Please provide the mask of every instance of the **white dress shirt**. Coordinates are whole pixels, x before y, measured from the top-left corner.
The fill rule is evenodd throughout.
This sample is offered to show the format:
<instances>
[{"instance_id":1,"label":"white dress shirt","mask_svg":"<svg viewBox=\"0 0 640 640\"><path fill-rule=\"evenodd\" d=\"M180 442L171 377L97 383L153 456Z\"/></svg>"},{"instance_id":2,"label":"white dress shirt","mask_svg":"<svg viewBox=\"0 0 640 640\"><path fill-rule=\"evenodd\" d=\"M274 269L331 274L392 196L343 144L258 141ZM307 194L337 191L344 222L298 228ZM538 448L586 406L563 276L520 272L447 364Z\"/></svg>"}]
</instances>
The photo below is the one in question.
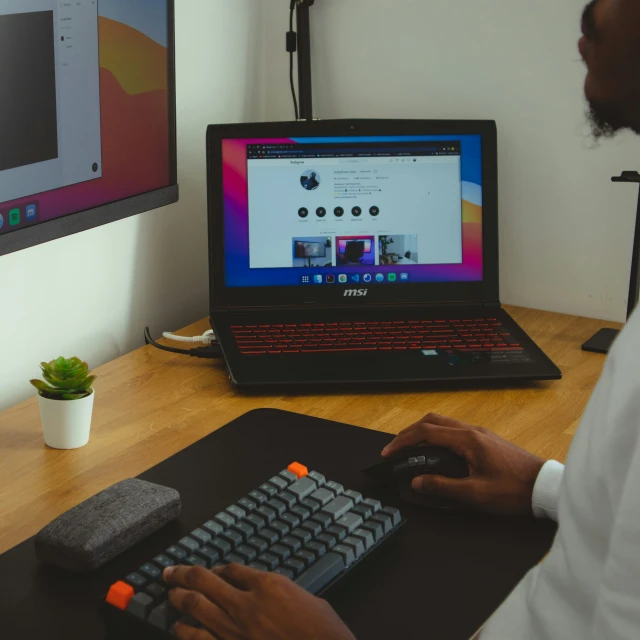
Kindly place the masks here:
<instances>
[{"instance_id":1,"label":"white dress shirt","mask_svg":"<svg viewBox=\"0 0 640 640\"><path fill-rule=\"evenodd\" d=\"M559 528L550 552L543 562L530 571L490 619L480 634L482 640L639 640L640 635L640 314L635 312L616 341L572 443L565 469L559 462L551 461L544 465L536 482L533 497L533 511L536 516L557 519Z\"/></svg>"}]
</instances>

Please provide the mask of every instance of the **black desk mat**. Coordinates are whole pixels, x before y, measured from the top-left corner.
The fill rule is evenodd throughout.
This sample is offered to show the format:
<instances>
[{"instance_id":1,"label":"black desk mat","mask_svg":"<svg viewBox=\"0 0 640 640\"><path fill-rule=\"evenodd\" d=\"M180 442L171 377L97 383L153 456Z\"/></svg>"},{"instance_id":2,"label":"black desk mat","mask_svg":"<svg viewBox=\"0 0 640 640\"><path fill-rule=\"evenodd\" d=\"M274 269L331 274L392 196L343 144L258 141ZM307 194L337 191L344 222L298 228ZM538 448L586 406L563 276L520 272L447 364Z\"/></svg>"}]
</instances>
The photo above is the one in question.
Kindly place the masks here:
<instances>
[{"instance_id":1,"label":"black desk mat","mask_svg":"<svg viewBox=\"0 0 640 640\"><path fill-rule=\"evenodd\" d=\"M393 438L386 434L287 412L265 409L246 414L142 474L140 478L176 488L184 501L180 518L95 573L80 577L40 565L34 555L32 538L0 556L0 635L3 639L102 640L106 634L97 609L109 585L143 563L295 460L339 483L401 509L408 522L396 536L324 594L360 640L389 638L449 640L468 640L530 568L546 554L555 533L555 524L527 519L506 519L470 513L434 512L401 503L394 494L378 490L360 471L378 459L381 448Z\"/></svg>"}]
</instances>

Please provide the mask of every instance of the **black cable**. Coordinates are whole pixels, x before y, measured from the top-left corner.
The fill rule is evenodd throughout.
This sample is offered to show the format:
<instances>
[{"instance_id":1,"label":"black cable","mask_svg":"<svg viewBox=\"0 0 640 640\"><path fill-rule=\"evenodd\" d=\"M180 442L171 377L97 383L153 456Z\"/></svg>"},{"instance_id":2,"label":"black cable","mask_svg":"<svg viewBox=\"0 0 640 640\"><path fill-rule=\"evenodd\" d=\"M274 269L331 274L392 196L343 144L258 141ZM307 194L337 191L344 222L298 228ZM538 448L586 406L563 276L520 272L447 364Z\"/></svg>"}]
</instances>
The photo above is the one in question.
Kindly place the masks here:
<instances>
[{"instance_id":1,"label":"black cable","mask_svg":"<svg viewBox=\"0 0 640 640\"><path fill-rule=\"evenodd\" d=\"M175 348L162 345L152 339L149 328L145 326L144 335L146 345L150 344L156 348L164 351L201 358L219 358L222 356L220 348L217 344L188 350Z\"/></svg>"},{"instance_id":2,"label":"black cable","mask_svg":"<svg viewBox=\"0 0 640 640\"><path fill-rule=\"evenodd\" d=\"M287 50L290 55L290 83L294 107L295 116L296 122L299 118L298 102L295 89L294 74L294 54L297 50L297 35L293 28L293 18L297 2L297 0L291 0L290 5L289 31L287 34Z\"/></svg>"}]
</instances>

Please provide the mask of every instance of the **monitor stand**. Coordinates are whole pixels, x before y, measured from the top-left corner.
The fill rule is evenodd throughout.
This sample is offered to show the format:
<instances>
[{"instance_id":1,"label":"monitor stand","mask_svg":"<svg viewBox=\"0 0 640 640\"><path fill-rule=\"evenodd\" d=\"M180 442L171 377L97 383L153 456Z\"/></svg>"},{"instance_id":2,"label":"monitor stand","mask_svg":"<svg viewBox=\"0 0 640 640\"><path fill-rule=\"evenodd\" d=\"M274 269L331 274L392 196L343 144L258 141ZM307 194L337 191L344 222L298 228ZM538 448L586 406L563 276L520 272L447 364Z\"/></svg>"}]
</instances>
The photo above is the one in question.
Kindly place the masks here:
<instances>
[{"instance_id":1,"label":"monitor stand","mask_svg":"<svg viewBox=\"0 0 640 640\"><path fill-rule=\"evenodd\" d=\"M632 264L630 277L629 290L627 314L627 320L637 305L639 295L640 275L640 193L639 195L636 218L632 258ZM582 345L582 350L597 353L608 354L612 344L620 331L613 329L600 329L595 335ZM635 171L625 171L619 176L611 177L612 182L636 183L640 185L640 174Z\"/></svg>"}]
</instances>

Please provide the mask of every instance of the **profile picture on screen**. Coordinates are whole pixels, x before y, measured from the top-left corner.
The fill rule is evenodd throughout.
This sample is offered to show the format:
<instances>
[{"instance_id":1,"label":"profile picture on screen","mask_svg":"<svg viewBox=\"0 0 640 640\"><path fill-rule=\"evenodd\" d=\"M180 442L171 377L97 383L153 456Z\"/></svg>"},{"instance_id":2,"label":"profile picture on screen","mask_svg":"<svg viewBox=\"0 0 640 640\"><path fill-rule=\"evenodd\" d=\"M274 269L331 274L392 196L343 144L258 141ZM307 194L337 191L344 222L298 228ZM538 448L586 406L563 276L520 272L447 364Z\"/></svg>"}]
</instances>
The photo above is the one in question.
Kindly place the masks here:
<instances>
[{"instance_id":1,"label":"profile picture on screen","mask_svg":"<svg viewBox=\"0 0 640 640\"><path fill-rule=\"evenodd\" d=\"M308 191L312 191L316 189L320 186L321 181L320 176L318 172L314 170L307 170L301 175L300 180L302 187Z\"/></svg>"}]
</instances>

